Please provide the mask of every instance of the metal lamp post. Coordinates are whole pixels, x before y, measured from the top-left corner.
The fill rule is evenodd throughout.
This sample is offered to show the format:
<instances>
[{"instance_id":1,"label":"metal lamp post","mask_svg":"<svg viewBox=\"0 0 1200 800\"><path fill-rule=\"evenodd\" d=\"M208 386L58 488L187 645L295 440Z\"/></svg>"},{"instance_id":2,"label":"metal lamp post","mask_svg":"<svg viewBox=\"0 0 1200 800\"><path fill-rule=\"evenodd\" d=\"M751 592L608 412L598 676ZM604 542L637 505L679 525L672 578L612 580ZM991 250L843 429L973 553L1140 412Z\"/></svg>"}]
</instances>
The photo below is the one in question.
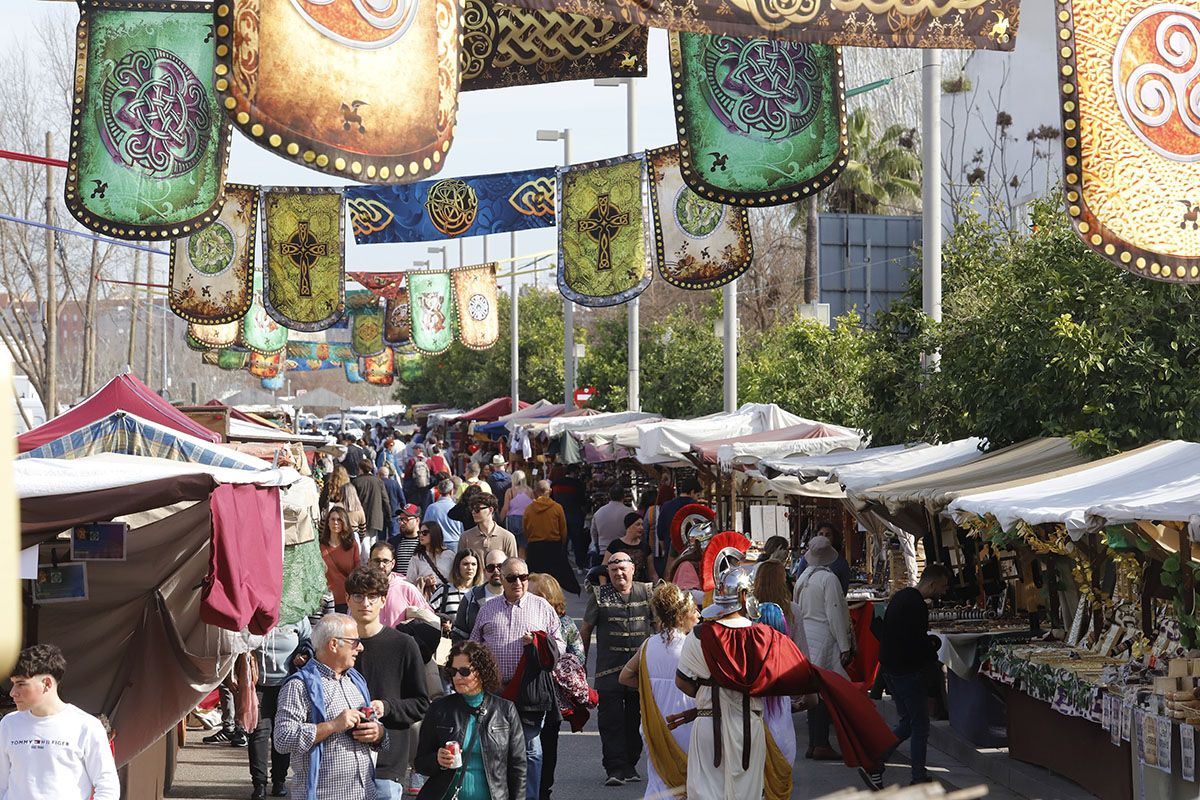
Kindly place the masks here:
<instances>
[{"instance_id":1,"label":"metal lamp post","mask_svg":"<svg viewBox=\"0 0 1200 800\"><path fill-rule=\"evenodd\" d=\"M573 393L575 382L574 345L574 304L564 297L563 316L564 324L564 405L567 410L574 408ZM570 155L570 128L560 130L539 129L536 134L537 141L563 141L563 165L569 165L571 160Z\"/></svg>"}]
</instances>

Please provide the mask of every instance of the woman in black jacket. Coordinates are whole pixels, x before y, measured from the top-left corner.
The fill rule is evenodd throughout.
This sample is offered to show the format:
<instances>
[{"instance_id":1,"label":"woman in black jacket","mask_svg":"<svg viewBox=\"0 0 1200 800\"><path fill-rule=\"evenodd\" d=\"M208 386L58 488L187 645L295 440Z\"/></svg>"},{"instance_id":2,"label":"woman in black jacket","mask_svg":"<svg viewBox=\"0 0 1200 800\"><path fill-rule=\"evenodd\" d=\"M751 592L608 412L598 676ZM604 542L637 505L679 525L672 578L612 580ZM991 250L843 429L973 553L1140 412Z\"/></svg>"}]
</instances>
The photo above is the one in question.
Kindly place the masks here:
<instances>
[{"instance_id":1,"label":"woman in black jacket","mask_svg":"<svg viewBox=\"0 0 1200 800\"><path fill-rule=\"evenodd\" d=\"M500 689L499 672L490 651L477 641L462 641L452 645L446 673L455 691L431 703L422 723L415 761L415 770L429 777L418 796L420 800L523 800L526 789L526 748L521 722L515 705L496 694ZM453 756L445 744L457 741L462 760L462 767L451 767Z\"/></svg>"}]
</instances>

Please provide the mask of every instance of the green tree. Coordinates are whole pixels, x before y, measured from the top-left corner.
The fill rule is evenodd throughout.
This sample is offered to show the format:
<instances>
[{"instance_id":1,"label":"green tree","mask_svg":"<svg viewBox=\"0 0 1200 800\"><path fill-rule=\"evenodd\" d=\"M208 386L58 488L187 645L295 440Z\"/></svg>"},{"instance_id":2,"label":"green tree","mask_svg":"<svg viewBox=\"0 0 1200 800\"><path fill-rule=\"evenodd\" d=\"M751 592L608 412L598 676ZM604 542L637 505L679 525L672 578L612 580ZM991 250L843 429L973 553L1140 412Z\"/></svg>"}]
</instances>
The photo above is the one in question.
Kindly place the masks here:
<instances>
[{"instance_id":1,"label":"green tree","mask_svg":"<svg viewBox=\"0 0 1200 800\"><path fill-rule=\"evenodd\" d=\"M579 385L596 387L597 395L588 405L594 409L602 411L623 411L627 409L628 379L627 369L628 357L628 328L625 314L610 314L599 319L591 329L587 351L579 367ZM639 337L644 348L647 343L647 329L642 325ZM647 364L643 354L640 365L643 381ZM647 404L643 393L642 405Z\"/></svg>"},{"instance_id":2,"label":"green tree","mask_svg":"<svg viewBox=\"0 0 1200 800\"><path fill-rule=\"evenodd\" d=\"M849 158L845 167L828 192L828 210L833 212L871 214L891 212L895 206L918 197L920 193L921 161L916 151L915 130L898 124L891 125L877 137L874 133L870 111L865 107L859 107L848 115ZM803 216L803 204L800 204L797 216Z\"/></svg>"}]
</instances>

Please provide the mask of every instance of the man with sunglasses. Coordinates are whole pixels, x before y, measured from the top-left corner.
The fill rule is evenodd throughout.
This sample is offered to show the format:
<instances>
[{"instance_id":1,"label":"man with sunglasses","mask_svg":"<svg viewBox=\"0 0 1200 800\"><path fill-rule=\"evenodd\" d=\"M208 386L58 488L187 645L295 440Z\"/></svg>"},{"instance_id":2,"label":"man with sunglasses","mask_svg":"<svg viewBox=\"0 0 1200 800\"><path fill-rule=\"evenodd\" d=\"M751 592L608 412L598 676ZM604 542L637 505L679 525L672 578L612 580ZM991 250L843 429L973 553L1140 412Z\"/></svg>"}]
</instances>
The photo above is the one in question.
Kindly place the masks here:
<instances>
[{"instance_id":1,"label":"man with sunglasses","mask_svg":"<svg viewBox=\"0 0 1200 800\"><path fill-rule=\"evenodd\" d=\"M457 546L458 550L469 549L480 551L495 549L503 550L510 557L517 557L517 543L514 535L497 524L494 518L499 502L495 496L487 493L477 493L470 498L470 509L475 526L463 532Z\"/></svg>"},{"instance_id":2,"label":"man with sunglasses","mask_svg":"<svg viewBox=\"0 0 1200 800\"><path fill-rule=\"evenodd\" d=\"M545 599L528 592L529 568L524 560L510 557L502 565L500 572L503 583L503 599L490 601L479 610L470 638L487 646L494 655L507 698L515 695L525 737L527 762L526 785L526 800L539 800L542 754L540 735L544 724L557 725L561 719L551 671L565 650L558 614Z\"/></svg>"},{"instance_id":3,"label":"man with sunglasses","mask_svg":"<svg viewBox=\"0 0 1200 800\"><path fill-rule=\"evenodd\" d=\"M489 550L484 557L484 584L473 587L465 593L457 611L451 633L452 640L456 641L469 639L480 608L487 602L502 595L504 583L501 574L502 565L509 557L501 550Z\"/></svg>"}]
</instances>

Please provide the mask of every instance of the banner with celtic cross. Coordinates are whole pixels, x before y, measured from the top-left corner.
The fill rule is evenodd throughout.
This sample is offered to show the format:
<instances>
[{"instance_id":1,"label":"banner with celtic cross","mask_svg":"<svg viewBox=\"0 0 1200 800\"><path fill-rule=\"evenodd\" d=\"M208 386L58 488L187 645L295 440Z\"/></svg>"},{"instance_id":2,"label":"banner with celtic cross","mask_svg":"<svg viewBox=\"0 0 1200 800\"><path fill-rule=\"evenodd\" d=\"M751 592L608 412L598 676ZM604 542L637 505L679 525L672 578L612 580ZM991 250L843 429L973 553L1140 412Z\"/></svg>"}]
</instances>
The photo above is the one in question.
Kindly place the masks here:
<instances>
[{"instance_id":1,"label":"banner with celtic cross","mask_svg":"<svg viewBox=\"0 0 1200 800\"><path fill-rule=\"evenodd\" d=\"M255 272L253 278L252 304L240 322L237 345L256 353L263 355L271 355L282 351L286 346L288 338L288 329L271 317L266 310L263 300L263 280L261 272Z\"/></svg>"},{"instance_id":2,"label":"banner with celtic cross","mask_svg":"<svg viewBox=\"0 0 1200 800\"><path fill-rule=\"evenodd\" d=\"M659 275L670 284L687 289L713 289L733 280L749 269L753 255L747 208L726 206L703 198L687 186L680 171L678 147L674 145L647 151L655 241L654 251Z\"/></svg>"},{"instance_id":3,"label":"banner with celtic cross","mask_svg":"<svg viewBox=\"0 0 1200 800\"><path fill-rule=\"evenodd\" d=\"M80 0L70 154L64 197L69 212L85 227L108 236L134 240L173 239L189 235L215 221L223 204L231 127L221 112L213 89L214 49L211 3L182 4L165 0Z\"/></svg>"},{"instance_id":4,"label":"banner with celtic cross","mask_svg":"<svg viewBox=\"0 0 1200 800\"><path fill-rule=\"evenodd\" d=\"M462 91L609 77L640 77L646 74L647 31L645 27L607 19L596 19L576 14L521 9L489 0L465 0L463 14Z\"/></svg>"},{"instance_id":5,"label":"banner with celtic cross","mask_svg":"<svg viewBox=\"0 0 1200 800\"><path fill-rule=\"evenodd\" d=\"M459 3L455 0L221 0L214 18L218 59L215 88L229 117L250 140L285 159L315 170L358 181L382 184L416 180L440 172L454 133L460 77Z\"/></svg>"},{"instance_id":6,"label":"banner with celtic cross","mask_svg":"<svg viewBox=\"0 0 1200 800\"><path fill-rule=\"evenodd\" d=\"M283 326L300 331L319 331L330 327L342 317L344 310L344 238L340 190L333 188L272 188L263 190L264 298L267 313Z\"/></svg>"},{"instance_id":7,"label":"banner with celtic cross","mask_svg":"<svg viewBox=\"0 0 1200 800\"><path fill-rule=\"evenodd\" d=\"M848 142L845 127L844 92L840 49L834 47L768 39L743 39L687 33L670 33L669 44L675 99L681 173L687 185L706 199L727 205L762 206L789 204L826 187L846 167Z\"/></svg>"},{"instance_id":8,"label":"banner with celtic cross","mask_svg":"<svg viewBox=\"0 0 1200 800\"><path fill-rule=\"evenodd\" d=\"M559 202L559 244L558 285L561 293L571 301L589 306L609 306L624 303L642 294L653 276L648 261L648 195L646 162L642 152L618 158L558 168Z\"/></svg>"},{"instance_id":9,"label":"banner with celtic cross","mask_svg":"<svg viewBox=\"0 0 1200 800\"><path fill-rule=\"evenodd\" d=\"M436 355L448 350L454 339L455 306L449 272L409 272L408 276L411 316L412 340L415 347L422 353Z\"/></svg>"},{"instance_id":10,"label":"banner with celtic cross","mask_svg":"<svg viewBox=\"0 0 1200 800\"><path fill-rule=\"evenodd\" d=\"M253 291L253 270L259 194L257 187L238 184L227 184L225 202L216 220L198 232L171 241L169 302L172 312L191 323L218 324L240 319L250 307Z\"/></svg>"},{"instance_id":11,"label":"banner with celtic cross","mask_svg":"<svg viewBox=\"0 0 1200 800\"><path fill-rule=\"evenodd\" d=\"M1064 162L1063 181L1066 209L1079 236L1089 248L1118 266L1140 276L1169 282L1200 283L1200 187L1197 183L1197 164L1200 160L1200 106L1197 102L1197 78L1200 68L1200 0L1182 0L1166 3L1143 0L1065 0L1058 4L1059 83Z\"/></svg>"},{"instance_id":12,"label":"banner with celtic cross","mask_svg":"<svg viewBox=\"0 0 1200 800\"><path fill-rule=\"evenodd\" d=\"M500 332L497 304L496 262L454 270L451 274L457 311L459 341L468 348L479 350L491 348L497 342Z\"/></svg>"},{"instance_id":13,"label":"banner with celtic cross","mask_svg":"<svg viewBox=\"0 0 1200 800\"><path fill-rule=\"evenodd\" d=\"M549 227L555 224L555 181L553 168L527 171L450 178L386 187L358 186L346 187L345 194L356 244L429 241Z\"/></svg>"}]
</instances>

